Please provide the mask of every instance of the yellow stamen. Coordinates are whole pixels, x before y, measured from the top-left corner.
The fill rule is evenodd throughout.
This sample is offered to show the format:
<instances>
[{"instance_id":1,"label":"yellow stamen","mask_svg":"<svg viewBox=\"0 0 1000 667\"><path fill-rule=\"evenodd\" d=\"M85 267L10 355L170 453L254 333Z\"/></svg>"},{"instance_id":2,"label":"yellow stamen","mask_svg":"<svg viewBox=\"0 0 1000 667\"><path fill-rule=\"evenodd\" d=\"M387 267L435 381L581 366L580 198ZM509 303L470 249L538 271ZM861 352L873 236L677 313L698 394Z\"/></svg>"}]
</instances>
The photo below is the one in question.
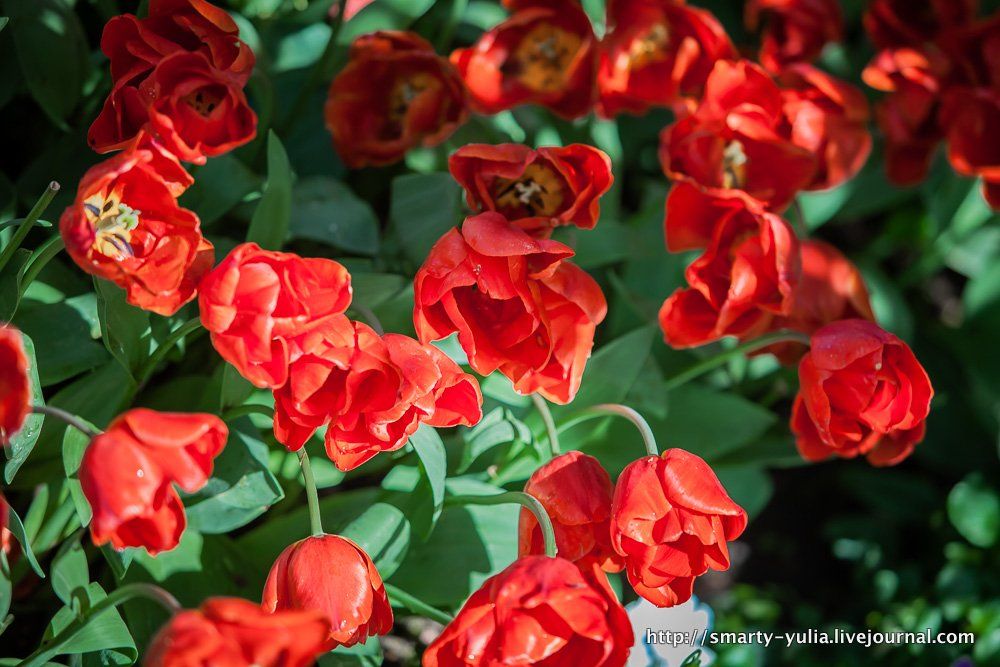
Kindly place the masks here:
<instances>
[{"instance_id":1,"label":"yellow stamen","mask_svg":"<svg viewBox=\"0 0 1000 667\"><path fill-rule=\"evenodd\" d=\"M722 179L724 187L728 189L743 189L746 185L746 168L749 160L740 141L733 139L725 147L723 153Z\"/></svg>"},{"instance_id":2,"label":"yellow stamen","mask_svg":"<svg viewBox=\"0 0 1000 667\"><path fill-rule=\"evenodd\" d=\"M630 66L636 68L640 67L649 63L664 59L667 55L664 48L669 44L670 36L669 26L661 23L654 23L643 33L639 35L631 42L628 53Z\"/></svg>"},{"instance_id":3,"label":"yellow stamen","mask_svg":"<svg viewBox=\"0 0 1000 667\"><path fill-rule=\"evenodd\" d=\"M518 80L527 87L538 92L554 92L564 87L570 64L580 48L582 41L579 36L549 24L542 24L535 27L524 36L512 55L512 63Z\"/></svg>"},{"instance_id":4,"label":"yellow stamen","mask_svg":"<svg viewBox=\"0 0 1000 667\"><path fill-rule=\"evenodd\" d=\"M131 243L132 232L137 228L141 211L132 208L122 202L118 192L112 192L106 196L97 193L84 201L83 208L88 221L95 227L95 237L92 247L97 252L118 262L135 256Z\"/></svg>"},{"instance_id":5,"label":"yellow stamen","mask_svg":"<svg viewBox=\"0 0 1000 667\"><path fill-rule=\"evenodd\" d=\"M564 199L562 179L547 165L535 163L529 165L519 179L508 179L498 178L495 183L494 194L498 205L503 208L518 210L525 208L529 216L550 216L556 214Z\"/></svg>"}]
</instances>

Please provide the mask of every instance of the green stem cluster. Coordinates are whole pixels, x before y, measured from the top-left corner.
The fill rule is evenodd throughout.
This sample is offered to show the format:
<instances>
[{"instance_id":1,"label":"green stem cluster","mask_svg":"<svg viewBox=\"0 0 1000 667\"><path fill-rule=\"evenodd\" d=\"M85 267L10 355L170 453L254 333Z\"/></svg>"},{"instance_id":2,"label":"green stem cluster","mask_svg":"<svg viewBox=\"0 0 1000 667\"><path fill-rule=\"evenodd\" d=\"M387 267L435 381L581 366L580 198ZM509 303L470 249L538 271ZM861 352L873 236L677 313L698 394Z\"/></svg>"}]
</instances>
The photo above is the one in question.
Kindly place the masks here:
<instances>
[{"instance_id":1,"label":"green stem cluster","mask_svg":"<svg viewBox=\"0 0 1000 667\"><path fill-rule=\"evenodd\" d=\"M52 181L26 216L13 234L10 242L0 253L0 271L4 268L13 256L44 211L61 188L57 182Z\"/></svg>"}]
</instances>

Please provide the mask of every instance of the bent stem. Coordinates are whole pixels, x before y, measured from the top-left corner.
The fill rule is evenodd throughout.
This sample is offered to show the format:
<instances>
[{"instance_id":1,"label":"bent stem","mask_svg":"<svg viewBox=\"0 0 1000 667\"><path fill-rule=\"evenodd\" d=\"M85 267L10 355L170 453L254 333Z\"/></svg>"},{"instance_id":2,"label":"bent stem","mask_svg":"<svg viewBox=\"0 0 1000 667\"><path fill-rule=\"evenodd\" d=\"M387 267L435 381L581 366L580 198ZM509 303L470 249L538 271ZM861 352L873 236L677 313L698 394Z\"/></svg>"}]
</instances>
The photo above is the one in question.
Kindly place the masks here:
<instances>
[{"instance_id":1,"label":"bent stem","mask_svg":"<svg viewBox=\"0 0 1000 667\"><path fill-rule=\"evenodd\" d=\"M575 425L594 418L604 416L620 416L631 422L639 431L648 455L658 457L659 453L654 434L647 421L635 409L619 404L599 404L582 410L560 426L560 430L565 430Z\"/></svg>"},{"instance_id":2,"label":"bent stem","mask_svg":"<svg viewBox=\"0 0 1000 667\"><path fill-rule=\"evenodd\" d=\"M459 495L447 497L445 501L445 505L481 505L518 504L532 512L541 528L544 542L546 555L550 557L557 557L557 551L554 530L550 517L542 504L533 496L524 492L511 491L492 495Z\"/></svg>"},{"instance_id":3,"label":"bent stem","mask_svg":"<svg viewBox=\"0 0 1000 667\"><path fill-rule=\"evenodd\" d=\"M531 399L543 422L546 431L548 443L552 457L560 456L561 451L558 436L558 430L555 423L547 402L543 397L536 393L531 395Z\"/></svg>"},{"instance_id":4,"label":"bent stem","mask_svg":"<svg viewBox=\"0 0 1000 667\"><path fill-rule=\"evenodd\" d=\"M0 254L0 271L4 268L26 237L36 222L60 189L58 182L52 181L20 224L12 236L10 242Z\"/></svg>"},{"instance_id":5,"label":"bent stem","mask_svg":"<svg viewBox=\"0 0 1000 667\"><path fill-rule=\"evenodd\" d=\"M384 583L384 587L392 602L398 603L397 605L445 625L451 623L453 619L450 615L428 604L397 587L388 583Z\"/></svg>"},{"instance_id":6,"label":"bent stem","mask_svg":"<svg viewBox=\"0 0 1000 667\"><path fill-rule=\"evenodd\" d=\"M135 583L124 586L113 591L68 625L54 637L42 645L36 651L19 663L20 667L32 667L43 664L47 661L49 652L69 642L86 627L91 620L129 600L139 597L143 597L158 603L172 616L183 610L180 604L170 593L156 585L144 583Z\"/></svg>"},{"instance_id":7,"label":"bent stem","mask_svg":"<svg viewBox=\"0 0 1000 667\"><path fill-rule=\"evenodd\" d=\"M695 364L665 381L665 389L669 391L676 388L701 375L722 365L731 359L776 343L787 342L797 342L808 346L810 342L809 336L800 332L789 330L780 330L760 336Z\"/></svg>"},{"instance_id":8,"label":"bent stem","mask_svg":"<svg viewBox=\"0 0 1000 667\"><path fill-rule=\"evenodd\" d=\"M31 409L33 413L55 418L75 428L90 438L96 437L100 433L75 415L54 406L40 405L33 405Z\"/></svg>"},{"instance_id":9,"label":"bent stem","mask_svg":"<svg viewBox=\"0 0 1000 667\"><path fill-rule=\"evenodd\" d=\"M322 536L324 532L322 527L317 488L308 455L304 446L298 452L298 457L302 471L303 478L306 491L309 512L311 531L313 536Z\"/></svg>"},{"instance_id":10,"label":"bent stem","mask_svg":"<svg viewBox=\"0 0 1000 667\"><path fill-rule=\"evenodd\" d=\"M187 336L201 327L200 319L196 317L189 320L170 333L166 339L158 346L143 366L137 375L137 385L140 389L150 380L155 370L174 346Z\"/></svg>"}]
</instances>

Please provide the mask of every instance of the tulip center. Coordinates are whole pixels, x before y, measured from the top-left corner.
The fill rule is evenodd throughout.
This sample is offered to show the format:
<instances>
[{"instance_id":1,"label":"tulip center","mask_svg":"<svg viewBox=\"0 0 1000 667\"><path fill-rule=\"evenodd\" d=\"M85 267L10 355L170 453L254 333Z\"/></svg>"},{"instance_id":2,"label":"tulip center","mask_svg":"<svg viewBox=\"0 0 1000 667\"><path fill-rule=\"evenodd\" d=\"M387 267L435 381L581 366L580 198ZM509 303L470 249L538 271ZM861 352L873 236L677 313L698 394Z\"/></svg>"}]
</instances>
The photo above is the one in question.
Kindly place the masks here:
<instances>
[{"instance_id":1,"label":"tulip center","mask_svg":"<svg viewBox=\"0 0 1000 667\"><path fill-rule=\"evenodd\" d=\"M663 59L665 55L665 47L669 44L670 38L669 26L661 23L654 23L641 33L631 42L628 53L630 67L639 67Z\"/></svg>"},{"instance_id":2,"label":"tulip center","mask_svg":"<svg viewBox=\"0 0 1000 667\"><path fill-rule=\"evenodd\" d=\"M113 192L106 197L96 194L84 201L83 206L87 219L95 229L95 238L91 247L98 253L119 261L135 256L131 243L132 232L137 228L141 211L132 208L120 200L120 193Z\"/></svg>"},{"instance_id":3,"label":"tulip center","mask_svg":"<svg viewBox=\"0 0 1000 667\"><path fill-rule=\"evenodd\" d=\"M388 117L392 126L401 129L404 121L414 100L422 93L435 86L436 82L434 77L426 73L418 73L413 75L401 78L395 83L389 96L388 109Z\"/></svg>"},{"instance_id":4,"label":"tulip center","mask_svg":"<svg viewBox=\"0 0 1000 667\"><path fill-rule=\"evenodd\" d=\"M210 90L202 88L189 94L183 98L183 101L199 115L206 118L211 115L221 102L222 96L219 94Z\"/></svg>"},{"instance_id":5,"label":"tulip center","mask_svg":"<svg viewBox=\"0 0 1000 667\"><path fill-rule=\"evenodd\" d=\"M564 199L561 179L549 166L534 163L527 166L523 174L517 179L497 178L494 187L494 196L499 207L519 211L526 211L528 216L551 216L557 212Z\"/></svg>"},{"instance_id":6,"label":"tulip center","mask_svg":"<svg viewBox=\"0 0 1000 667\"><path fill-rule=\"evenodd\" d=\"M743 144L739 140L733 139L725 147L723 153L722 176L723 186L727 189L743 189L746 184L746 168L748 161L748 157L745 152Z\"/></svg>"},{"instance_id":7,"label":"tulip center","mask_svg":"<svg viewBox=\"0 0 1000 667\"><path fill-rule=\"evenodd\" d=\"M553 92L561 90L564 86L569 67L581 45L581 38L577 35L549 24L541 24L529 31L523 38L513 53L512 60L518 80L527 87L537 92Z\"/></svg>"}]
</instances>

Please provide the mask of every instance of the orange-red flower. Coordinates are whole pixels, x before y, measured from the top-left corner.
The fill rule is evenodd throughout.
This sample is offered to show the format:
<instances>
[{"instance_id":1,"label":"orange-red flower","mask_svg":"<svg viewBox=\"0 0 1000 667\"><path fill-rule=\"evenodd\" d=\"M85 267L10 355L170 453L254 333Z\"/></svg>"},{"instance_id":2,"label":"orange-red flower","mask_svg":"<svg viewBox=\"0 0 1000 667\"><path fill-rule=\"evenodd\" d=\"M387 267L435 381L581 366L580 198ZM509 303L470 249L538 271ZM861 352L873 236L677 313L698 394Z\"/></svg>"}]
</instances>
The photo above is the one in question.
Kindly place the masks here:
<instances>
[{"instance_id":1,"label":"orange-red flower","mask_svg":"<svg viewBox=\"0 0 1000 667\"><path fill-rule=\"evenodd\" d=\"M700 457L680 449L669 449L659 457L647 456L628 465L622 473L615 488L611 520L611 538L614 548L624 558L628 579L637 593L659 607L669 607L685 602L691 597L694 580L709 570L727 570L730 564L727 542L737 539L748 524L746 512L729 497L713 471Z\"/></svg>"},{"instance_id":2,"label":"orange-red flower","mask_svg":"<svg viewBox=\"0 0 1000 667\"><path fill-rule=\"evenodd\" d=\"M176 198L191 181L174 157L164 153L155 142L143 140L134 148L114 156L88 170L80 182L74 203L64 211L60 220L60 231L70 256L86 272L114 282L126 291L129 303L162 315L171 315L195 296L198 283L215 261L213 247L202 235L197 214L179 206Z\"/></svg>"},{"instance_id":3,"label":"orange-red flower","mask_svg":"<svg viewBox=\"0 0 1000 667\"><path fill-rule=\"evenodd\" d=\"M440 351L398 333L380 336L365 324L355 322L345 330L339 328L290 366L288 382L274 392L276 413L274 427L276 438L291 450L298 450L321 425L327 424L326 451L340 470L352 470L382 452L400 449L422 423L434 426L474 425L481 417L482 398L477 382Z\"/></svg>"},{"instance_id":4,"label":"orange-red flower","mask_svg":"<svg viewBox=\"0 0 1000 667\"><path fill-rule=\"evenodd\" d=\"M575 665L593 667L619 667L624 665L634 640L628 617L609 586L605 575L598 570L586 574L568 560L535 555L522 557L498 574L488 579L465 603L454 619L424 653L422 664L426 667L517 665Z\"/></svg>"},{"instance_id":5,"label":"orange-red flower","mask_svg":"<svg viewBox=\"0 0 1000 667\"><path fill-rule=\"evenodd\" d=\"M247 243L238 246L201 282L199 302L202 323L211 334L212 343L221 356L229 362L248 380L259 387L277 388L286 382L289 364L320 342L328 330L349 328L344 313L351 301L352 293L349 272L336 261L317 258L303 258L291 253L262 250L257 244Z\"/></svg>"},{"instance_id":6,"label":"orange-red flower","mask_svg":"<svg viewBox=\"0 0 1000 667\"><path fill-rule=\"evenodd\" d=\"M221 452L228 436L228 428L218 417L208 414L163 413L137 407L117 417L105 432L93 438L84 455L79 470L79 477L85 497L94 511L90 528L94 544L101 545L109 542L117 549L143 546L152 555L176 547L186 523L183 507L173 483L189 494L202 488L211 476L214 458Z\"/></svg>"},{"instance_id":7,"label":"orange-red flower","mask_svg":"<svg viewBox=\"0 0 1000 667\"><path fill-rule=\"evenodd\" d=\"M583 270L563 260L573 254L570 248L553 240L533 238L497 213L487 212L466 219L461 229L450 230L435 245L415 278L414 324L419 338L426 343L456 333L473 369L484 376L498 370L512 380L515 390L525 395L536 392L557 403L568 403L575 396L592 345L596 325L604 319L607 305L599 286Z\"/></svg>"},{"instance_id":8,"label":"orange-red flower","mask_svg":"<svg viewBox=\"0 0 1000 667\"><path fill-rule=\"evenodd\" d=\"M523 104L539 104L566 118L574 118L589 113L594 100L594 81L597 58L596 40L590 21L578 0L504 0L504 5L513 12L508 19L483 35L475 45L452 52L451 58L470 93L473 108L483 113L494 113Z\"/></svg>"},{"instance_id":9,"label":"orange-red flower","mask_svg":"<svg viewBox=\"0 0 1000 667\"><path fill-rule=\"evenodd\" d=\"M674 347L698 346L725 336L747 339L766 331L777 316L790 314L800 267L798 242L790 226L779 216L762 210L756 202L739 197L725 198L711 197L690 184L680 183L668 195L665 225L668 250L675 251L704 247L704 252L687 267L685 274L689 287L679 289L664 302L659 314L659 321L667 343Z\"/></svg>"},{"instance_id":10,"label":"orange-red flower","mask_svg":"<svg viewBox=\"0 0 1000 667\"><path fill-rule=\"evenodd\" d=\"M781 210L793 199L796 193L812 184L816 171L816 160L811 151L794 143L785 128L781 91L769 75L757 65L744 61L718 61L707 80L703 99L694 113L666 128L661 135L660 158L665 173L671 178L691 182L714 194L725 194L729 191L742 191L776 210Z\"/></svg>"},{"instance_id":11,"label":"orange-red flower","mask_svg":"<svg viewBox=\"0 0 1000 667\"><path fill-rule=\"evenodd\" d=\"M468 205L478 211L497 211L522 229L546 235L555 226L572 224L583 229L592 229L597 223L600 213L599 198L609 190L613 182L610 159L602 150L586 145L574 144L564 147L543 147L536 150L520 144L469 144L458 149L449 159L449 168L453 177L465 190Z\"/></svg>"},{"instance_id":12,"label":"orange-red flower","mask_svg":"<svg viewBox=\"0 0 1000 667\"><path fill-rule=\"evenodd\" d=\"M31 409L32 388L29 374L29 364L20 332L12 326L0 324L0 446L6 446L10 438L20 430Z\"/></svg>"},{"instance_id":13,"label":"orange-red flower","mask_svg":"<svg viewBox=\"0 0 1000 667\"><path fill-rule=\"evenodd\" d=\"M13 535L9 529L8 530L10 507L2 493L0 493L0 553L7 555L11 554Z\"/></svg>"},{"instance_id":14,"label":"orange-red flower","mask_svg":"<svg viewBox=\"0 0 1000 667\"><path fill-rule=\"evenodd\" d=\"M1000 208L1000 88L963 88L949 93L945 98L941 113L942 125L947 128L948 156L951 164L957 172L963 175L983 178L983 195L989 205L995 210Z\"/></svg>"},{"instance_id":15,"label":"orange-red flower","mask_svg":"<svg viewBox=\"0 0 1000 667\"><path fill-rule=\"evenodd\" d=\"M366 641L368 637L385 634L392 629L393 615L382 580L373 562L365 551L351 540L335 535L324 534L320 536L310 536L287 547L277 559L271 569L264 587L262 607L267 612L279 612L288 610L321 611L330 623L329 649L339 646L352 646Z\"/></svg>"},{"instance_id":16,"label":"orange-red flower","mask_svg":"<svg viewBox=\"0 0 1000 667\"><path fill-rule=\"evenodd\" d=\"M577 451L571 451L556 457L536 470L525 485L524 491L539 500L548 514L553 524L559 556L586 568L593 563L607 572L619 572L622 568L621 560L610 545L609 521L613 488L609 475L597 459ZM519 555L545 554L544 542L541 530L532 512L522 508L519 523Z\"/></svg>"},{"instance_id":17,"label":"orange-red flower","mask_svg":"<svg viewBox=\"0 0 1000 667\"><path fill-rule=\"evenodd\" d=\"M668 107L680 101L682 97L700 95L708 75L717 60L734 58L736 53L723 27L711 12L671 0L610 0L607 7L608 31L600 45L600 59L597 76L599 95L598 112L605 117L612 117L622 112L641 114L651 107Z\"/></svg>"},{"instance_id":18,"label":"orange-red flower","mask_svg":"<svg viewBox=\"0 0 1000 667\"><path fill-rule=\"evenodd\" d=\"M326 125L333 137L334 144L343 161L350 167L390 164L401 159L408 150L417 146L434 146L445 140L467 118L466 97L462 83L454 67L444 58L436 54L428 42L412 32L381 31L358 37L351 46L349 62L332 82L325 107Z\"/></svg>"},{"instance_id":19,"label":"orange-red flower","mask_svg":"<svg viewBox=\"0 0 1000 667\"><path fill-rule=\"evenodd\" d=\"M127 147L148 124L150 103L159 102L153 95L171 94L179 91L163 91L162 84L167 77L176 80L176 64L174 74L160 75L161 85L155 88L147 80L160 63L169 56L177 54L198 54L206 60L215 77L238 89L245 85L254 66L254 55L247 45L238 39L238 28L230 16L223 10L203 0L151 0L147 18L141 20L130 13L114 17L106 24L101 42L102 51L109 57L112 77L112 89L99 115L89 130L88 141L93 149L101 153ZM190 140L191 119L182 118L212 105L212 112L202 117L201 126L209 116L216 120L231 113L229 93L222 104L213 97L218 90L198 85L191 79L179 84L187 90L178 93L187 105L172 122L184 126L184 135ZM247 119L246 109L238 109L240 116L224 119L230 128ZM222 149L216 135L206 146ZM182 159L204 162L203 157L190 158L177 153ZM170 128L167 139L179 132L181 128Z\"/></svg>"},{"instance_id":20,"label":"orange-red flower","mask_svg":"<svg viewBox=\"0 0 1000 667\"><path fill-rule=\"evenodd\" d=\"M811 338L811 349L799 363L800 390L794 403L791 424L799 451L808 460L821 460L833 455L849 459L864 454L873 465L893 465L905 459L923 438L933 390L927 374L908 346L898 338L868 321L855 319L834 322L816 331Z\"/></svg>"},{"instance_id":21,"label":"orange-red flower","mask_svg":"<svg viewBox=\"0 0 1000 667\"><path fill-rule=\"evenodd\" d=\"M865 29L875 46L880 49L917 46L931 40L942 32L969 23L975 15L979 0L925 0L921 2L911 2L907 0L872 0L867 6L863 19Z\"/></svg>"},{"instance_id":22,"label":"orange-red flower","mask_svg":"<svg viewBox=\"0 0 1000 667\"><path fill-rule=\"evenodd\" d=\"M862 276L857 267L832 245L819 240L805 239L800 244L801 274L793 295L791 312L786 316L774 319L773 328L786 328L810 334L827 324L841 319L862 319L875 321L867 289ZM775 354L784 363L795 363L807 349L804 345L789 342L769 346L766 350Z\"/></svg>"},{"instance_id":23,"label":"orange-red flower","mask_svg":"<svg viewBox=\"0 0 1000 667\"><path fill-rule=\"evenodd\" d=\"M861 91L853 85L837 79L810 65L791 65L779 75L778 80L782 87L783 111L789 125L789 135L793 143L807 149L817 157L817 170L807 189L813 190L831 188L843 183L857 174L864 165L871 151L872 141L868 128L869 112L867 101Z\"/></svg>"},{"instance_id":24,"label":"orange-red flower","mask_svg":"<svg viewBox=\"0 0 1000 667\"><path fill-rule=\"evenodd\" d=\"M889 179L899 185L910 185L920 182L926 175L933 152L944 134L937 119L943 84L949 69L949 62L937 51L923 51L905 47L880 52L863 72L863 79L870 87L891 93L876 105L876 118L885 138L885 159Z\"/></svg>"},{"instance_id":25,"label":"orange-red flower","mask_svg":"<svg viewBox=\"0 0 1000 667\"><path fill-rule=\"evenodd\" d=\"M838 0L749 0L745 6L745 21L750 30L756 30L763 20L765 24L759 58L760 62L766 69L778 73L789 65L812 62L819 56L826 43L842 40L843 19Z\"/></svg>"},{"instance_id":26,"label":"orange-red flower","mask_svg":"<svg viewBox=\"0 0 1000 667\"><path fill-rule=\"evenodd\" d=\"M261 667L308 667L324 652L330 630L329 623L319 611L281 611L270 613L251 602L237 598L214 597L203 602L198 610L184 611L176 615L159 631L150 644L144 663L145 667L244 667L250 665Z\"/></svg>"}]
</instances>

